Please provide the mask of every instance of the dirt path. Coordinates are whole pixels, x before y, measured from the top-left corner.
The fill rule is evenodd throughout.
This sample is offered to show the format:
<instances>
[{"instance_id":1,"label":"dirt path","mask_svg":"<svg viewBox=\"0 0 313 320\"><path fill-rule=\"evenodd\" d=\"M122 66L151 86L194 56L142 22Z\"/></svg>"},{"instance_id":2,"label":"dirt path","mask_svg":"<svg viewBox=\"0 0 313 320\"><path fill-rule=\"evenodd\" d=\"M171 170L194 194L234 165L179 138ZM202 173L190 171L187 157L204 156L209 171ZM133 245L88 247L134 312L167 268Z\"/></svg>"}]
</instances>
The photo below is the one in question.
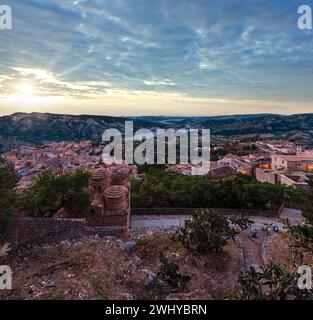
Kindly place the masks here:
<instances>
[{"instance_id":1,"label":"dirt path","mask_svg":"<svg viewBox=\"0 0 313 320\"><path fill-rule=\"evenodd\" d=\"M250 231L244 231L239 234L237 238L237 243L238 243L242 253L242 266L245 271L253 267L258 270L264 266L264 262L262 256L262 250L264 242L267 240L267 233L263 231L258 231L252 234Z\"/></svg>"}]
</instances>

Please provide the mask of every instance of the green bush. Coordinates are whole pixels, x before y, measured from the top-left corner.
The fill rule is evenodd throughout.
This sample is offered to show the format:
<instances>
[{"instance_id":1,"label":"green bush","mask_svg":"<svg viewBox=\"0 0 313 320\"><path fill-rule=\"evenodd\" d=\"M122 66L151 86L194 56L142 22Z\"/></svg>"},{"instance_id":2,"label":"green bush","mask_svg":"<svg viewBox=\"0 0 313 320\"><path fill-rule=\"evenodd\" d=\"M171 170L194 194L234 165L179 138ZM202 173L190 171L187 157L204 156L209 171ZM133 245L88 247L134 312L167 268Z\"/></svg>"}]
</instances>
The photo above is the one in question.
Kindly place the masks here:
<instances>
[{"instance_id":1,"label":"green bush","mask_svg":"<svg viewBox=\"0 0 313 320\"><path fill-rule=\"evenodd\" d=\"M243 230L245 230L249 228L253 223L248 216L237 215L233 215L229 217L229 219L233 224L238 226Z\"/></svg>"},{"instance_id":2,"label":"green bush","mask_svg":"<svg viewBox=\"0 0 313 320\"><path fill-rule=\"evenodd\" d=\"M177 234L178 238L187 249L202 254L213 253L221 253L228 240L235 237L236 233L235 229L230 226L230 219L212 209L204 209L202 210L197 210L193 213L192 220L185 225L185 227L180 229ZM244 221L244 225L249 222Z\"/></svg>"},{"instance_id":3,"label":"green bush","mask_svg":"<svg viewBox=\"0 0 313 320\"><path fill-rule=\"evenodd\" d=\"M177 264L173 261L169 261L161 251L160 256L160 260L161 264L160 271L158 274L158 277L163 280L167 282L172 288L179 289L185 289L188 283L191 279L189 276L182 275Z\"/></svg>"},{"instance_id":4,"label":"green bush","mask_svg":"<svg viewBox=\"0 0 313 320\"><path fill-rule=\"evenodd\" d=\"M291 247L293 250L292 255L293 253L293 257L294 263L299 264L303 264L304 254L306 252L312 252L313 248L313 226L309 223L306 222L304 225L291 225L287 219L287 227L290 234L294 239L293 243L292 243Z\"/></svg>"},{"instance_id":5,"label":"green bush","mask_svg":"<svg viewBox=\"0 0 313 320\"><path fill-rule=\"evenodd\" d=\"M310 184L310 190L306 195L302 205L301 208L305 217L310 224L313 225L313 181L310 181L309 186Z\"/></svg>"},{"instance_id":6,"label":"green bush","mask_svg":"<svg viewBox=\"0 0 313 320\"><path fill-rule=\"evenodd\" d=\"M13 191L19 179L17 175L11 171L6 167L0 167L0 240L4 236L11 221L13 221L14 214L16 203L17 198L15 192Z\"/></svg>"},{"instance_id":7,"label":"green bush","mask_svg":"<svg viewBox=\"0 0 313 320\"><path fill-rule=\"evenodd\" d=\"M309 224L299 225L294 226L289 224L288 225L290 234L296 239L296 245L300 248L308 249L310 252L313 248L313 226Z\"/></svg>"},{"instance_id":8,"label":"green bush","mask_svg":"<svg viewBox=\"0 0 313 320\"><path fill-rule=\"evenodd\" d=\"M312 292L309 290L300 290L298 287L298 280L299 276L297 272L291 273L285 268L284 268L272 261L266 266L265 266L261 272L257 272L254 268L250 268L250 270L240 273L239 280L239 299L246 300L277 300L306 299L313 298Z\"/></svg>"}]
</instances>

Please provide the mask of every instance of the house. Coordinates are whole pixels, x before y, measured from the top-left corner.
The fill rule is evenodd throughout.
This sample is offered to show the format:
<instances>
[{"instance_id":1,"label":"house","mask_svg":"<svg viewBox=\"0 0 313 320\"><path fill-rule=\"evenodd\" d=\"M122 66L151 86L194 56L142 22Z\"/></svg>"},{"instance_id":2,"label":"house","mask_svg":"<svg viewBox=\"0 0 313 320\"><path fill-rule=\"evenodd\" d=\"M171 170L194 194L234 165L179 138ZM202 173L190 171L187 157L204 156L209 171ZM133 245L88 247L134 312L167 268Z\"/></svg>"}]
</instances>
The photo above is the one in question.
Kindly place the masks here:
<instances>
[{"instance_id":1,"label":"house","mask_svg":"<svg viewBox=\"0 0 313 320\"><path fill-rule=\"evenodd\" d=\"M219 167L223 167L227 166L231 168L237 172L238 174L251 175L253 171L253 163L251 162L245 161L239 157L231 154L224 157L224 158L218 161L218 165Z\"/></svg>"},{"instance_id":2,"label":"house","mask_svg":"<svg viewBox=\"0 0 313 320\"><path fill-rule=\"evenodd\" d=\"M237 174L235 170L229 166L224 166L220 167L216 167L211 169L210 171L210 175L215 178L222 179L226 179L234 176Z\"/></svg>"},{"instance_id":3,"label":"house","mask_svg":"<svg viewBox=\"0 0 313 320\"><path fill-rule=\"evenodd\" d=\"M271 157L271 165L272 169L277 170L313 170L313 155L284 155L272 154Z\"/></svg>"},{"instance_id":4,"label":"house","mask_svg":"<svg viewBox=\"0 0 313 320\"><path fill-rule=\"evenodd\" d=\"M266 170L257 167L256 172L256 179L260 182L266 183L264 182L270 183L275 185L277 184L281 184L290 187L300 188L306 190L310 189L309 188L309 183L308 185L309 180L313 179L313 174L306 174L302 172L298 172L293 174L288 174L276 171Z\"/></svg>"}]
</instances>

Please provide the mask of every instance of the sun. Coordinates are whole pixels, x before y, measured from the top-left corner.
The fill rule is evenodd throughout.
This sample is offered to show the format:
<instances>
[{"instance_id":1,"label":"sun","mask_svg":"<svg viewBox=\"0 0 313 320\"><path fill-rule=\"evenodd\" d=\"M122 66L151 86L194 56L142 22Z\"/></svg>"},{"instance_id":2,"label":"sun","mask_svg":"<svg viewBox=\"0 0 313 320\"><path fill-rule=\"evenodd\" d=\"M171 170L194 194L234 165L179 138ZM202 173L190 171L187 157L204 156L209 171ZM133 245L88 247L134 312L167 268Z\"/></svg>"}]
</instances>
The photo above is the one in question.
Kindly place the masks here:
<instances>
[{"instance_id":1,"label":"sun","mask_svg":"<svg viewBox=\"0 0 313 320\"><path fill-rule=\"evenodd\" d=\"M33 84L29 82L22 82L24 83L17 84L15 93L8 97L7 101L12 105L19 107L22 111L27 111L31 108L36 108L45 106L53 104L57 101L57 98L40 94L39 90L37 90Z\"/></svg>"},{"instance_id":2,"label":"sun","mask_svg":"<svg viewBox=\"0 0 313 320\"><path fill-rule=\"evenodd\" d=\"M8 101L12 104L16 106L22 107L27 109L37 104L38 97L36 95L36 91L33 85L29 82L22 82L24 83L17 84L15 93L11 95L8 99Z\"/></svg>"},{"instance_id":3,"label":"sun","mask_svg":"<svg viewBox=\"0 0 313 320\"><path fill-rule=\"evenodd\" d=\"M37 88L32 82L28 81L24 81L16 84L14 93L13 93L6 98L6 102L24 112L28 112L30 110L34 110L34 108L40 111L49 106L54 105L60 102L60 96L51 96L41 88Z\"/></svg>"},{"instance_id":4,"label":"sun","mask_svg":"<svg viewBox=\"0 0 313 320\"><path fill-rule=\"evenodd\" d=\"M28 96L28 97L33 95L34 91L34 89L32 85L28 83L24 83L20 84L17 91L18 95L23 96Z\"/></svg>"}]
</instances>

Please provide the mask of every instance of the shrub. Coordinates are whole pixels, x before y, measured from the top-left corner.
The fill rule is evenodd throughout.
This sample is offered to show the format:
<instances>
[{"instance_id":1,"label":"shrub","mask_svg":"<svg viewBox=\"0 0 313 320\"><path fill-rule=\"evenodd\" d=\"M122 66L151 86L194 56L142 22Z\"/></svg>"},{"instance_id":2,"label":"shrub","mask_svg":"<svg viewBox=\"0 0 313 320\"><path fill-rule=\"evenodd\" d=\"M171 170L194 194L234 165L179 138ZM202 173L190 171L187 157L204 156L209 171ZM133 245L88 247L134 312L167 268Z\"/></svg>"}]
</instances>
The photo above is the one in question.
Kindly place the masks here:
<instances>
[{"instance_id":1,"label":"shrub","mask_svg":"<svg viewBox=\"0 0 313 320\"><path fill-rule=\"evenodd\" d=\"M292 247L293 251L293 259L294 263L301 264L303 264L304 254L306 252L312 252L313 248L313 227L311 224L307 223L303 225L291 225L288 220L287 220L286 224L290 235L293 237L294 241L291 247Z\"/></svg>"},{"instance_id":2,"label":"shrub","mask_svg":"<svg viewBox=\"0 0 313 320\"><path fill-rule=\"evenodd\" d=\"M249 218L237 217L233 217L229 219L223 215L217 212L213 209L203 209L201 210L197 210L193 213L192 220L185 225L185 227L180 229L177 234L178 238L186 248L201 254L213 253L221 253L228 240L233 239L237 232L230 226L230 222L237 224L242 228L247 227L250 222Z\"/></svg>"},{"instance_id":3,"label":"shrub","mask_svg":"<svg viewBox=\"0 0 313 320\"><path fill-rule=\"evenodd\" d=\"M237 225L243 230L245 230L249 228L253 223L248 216L236 215L232 215L229 219L233 224Z\"/></svg>"},{"instance_id":4,"label":"shrub","mask_svg":"<svg viewBox=\"0 0 313 320\"><path fill-rule=\"evenodd\" d=\"M272 261L266 266L265 266L261 272L257 272L254 268L250 268L250 270L240 273L239 280L240 289L239 292L239 298L245 300L279 300L302 299L312 298L313 296L311 290L300 290L298 287L298 279L299 275L295 272L291 273L285 268L284 268Z\"/></svg>"},{"instance_id":5,"label":"shrub","mask_svg":"<svg viewBox=\"0 0 313 320\"><path fill-rule=\"evenodd\" d=\"M296 241L295 245L300 248L306 249L310 251L313 249L313 226L309 224L292 226L288 222L288 226L290 234L296 239Z\"/></svg>"},{"instance_id":6,"label":"shrub","mask_svg":"<svg viewBox=\"0 0 313 320\"><path fill-rule=\"evenodd\" d=\"M10 223L13 219L16 202L16 195L13 190L16 185L18 181L18 176L5 167L0 167L0 240L4 236Z\"/></svg>"},{"instance_id":7,"label":"shrub","mask_svg":"<svg viewBox=\"0 0 313 320\"><path fill-rule=\"evenodd\" d=\"M313 224L313 183L312 179L309 183L310 187L310 190L306 195L301 207L302 207L302 209L304 216L310 224Z\"/></svg>"},{"instance_id":8,"label":"shrub","mask_svg":"<svg viewBox=\"0 0 313 320\"><path fill-rule=\"evenodd\" d=\"M211 210L198 210L193 213L192 221L186 222L185 227L180 229L178 232L178 238L182 243L185 247L192 251L195 251L201 254L205 254L211 252L220 252L227 242L228 238L229 228L229 224L227 220L221 215L216 214Z\"/></svg>"},{"instance_id":9,"label":"shrub","mask_svg":"<svg viewBox=\"0 0 313 320\"><path fill-rule=\"evenodd\" d=\"M146 246L149 242L149 240L147 239L141 238L143 239L137 239L136 241L136 245L139 246Z\"/></svg>"},{"instance_id":10,"label":"shrub","mask_svg":"<svg viewBox=\"0 0 313 320\"><path fill-rule=\"evenodd\" d=\"M158 277L163 280L167 282L172 288L179 289L185 289L188 283L191 279L189 276L182 275L177 264L173 261L169 261L161 251L160 256L160 260L161 264L160 271L158 274Z\"/></svg>"}]
</instances>

